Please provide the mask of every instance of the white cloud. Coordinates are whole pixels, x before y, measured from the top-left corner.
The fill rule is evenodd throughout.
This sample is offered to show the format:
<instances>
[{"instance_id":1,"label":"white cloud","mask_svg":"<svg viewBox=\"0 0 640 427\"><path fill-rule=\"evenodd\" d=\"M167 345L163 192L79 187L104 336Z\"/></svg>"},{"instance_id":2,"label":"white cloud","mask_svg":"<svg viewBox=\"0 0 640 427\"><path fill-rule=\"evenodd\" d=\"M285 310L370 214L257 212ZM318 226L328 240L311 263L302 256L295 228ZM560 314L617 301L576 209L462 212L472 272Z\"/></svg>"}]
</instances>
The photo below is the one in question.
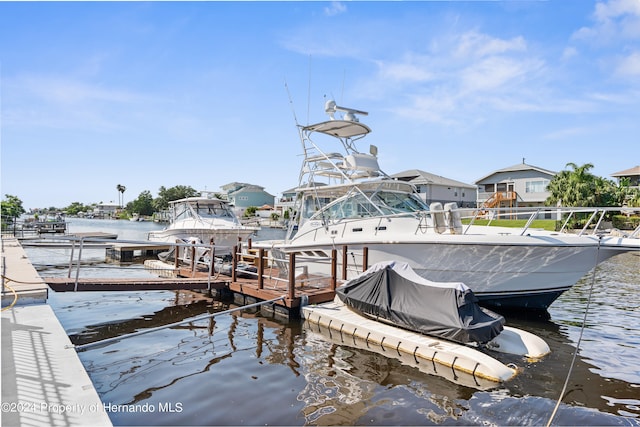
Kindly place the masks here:
<instances>
[{"instance_id":1,"label":"white cloud","mask_svg":"<svg viewBox=\"0 0 640 427\"><path fill-rule=\"evenodd\" d=\"M333 16L347 12L347 8L345 4L341 2L337 1L332 1L334 2L331 2L330 6L324 8L324 11L325 15L329 16Z\"/></svg>"},{"instance_id":2,"label":"white cloud","mask_svg":"<svg viewBox=\"0 0 640 427\"><path fill-rule=\"evenodd\" d=\"M138 101L143 98L139 95L131 92L119 89L109 88L76 80L45 76L26 76L17 82L27 93L31 93L35 97L48 102L59 104L76 104L90 102L100 101L128 103L134 101Z\"/></svg>"},{"instance_id":3,"label":"white cloud","mask_svg":"<svg viewBox=\"0 0 640 427\"><path fill-rule=\"evenodd\" d=\"M542 62L519 58L512 58L497 56L492 56L470 64L464 69L460 71L459 76L461 89L465 92L495 91L508 86L517 81L525 80L542 67Z\"/></svg>"},{"instance_id":4,"label":"white cloud","mask_svg":"<svg viewBox=\"0 0 640 427\"><path fill-rule=\"evenodd\" d=\"M102 130L122 128L125 121L132 118L123 112L130 111L132 105L144 106L156 104L159 100L155 98L123 89L106 86L85 81L53 76L32 74L5 80L3 85L6 99L10 99L5 110L5 126L42 127L60 129L73 129Z\"/></svg>"},{"instance_id":5,"label":"white cloud","mask_svg":"<svg viewBox=\"0 0 640 427\"><path fill-rule=\"evenodd\" d=\"M473 31L461 35L454 52L454 56L463 58L474 57L479 58L496 55L503 54L510 52L519 52L526 51L527 48L525 40L520 36L508 40L491 37L491 36Z\"/></svg>"},{"instance_id":6,"label":"white cloud","mask_svg":"<svg viewBox=\"0 0 640 427\"><path fill-rule=\"evenodd\" d=\"M615 74L622 77L640 77L640 52L636 51L622 58L618 63L615 70Z\"/></svg>"},{"instance_id":7,"label":"white cloud","mask_svg":"<svg viewBox=\"0 0 640 427\"><path fill-rule=\"evenodd\" d=\"M375 94L384 98L384 90L404 88L405 98L396 100L404 104L391 109L397 114L414 119L451 126L462 124L466 125L481 123L494 111L541 111L548 107L541 98L541 92L529 89L543 83L546 70L545 61L529 53L525 39L521 36L505 39L470 30L455 37L435 39L430 42L425 52L414 52L396 60L377 61L378 69L375 83L370 83L367 87L379 87Z\"/></svg>"},{"instance_id":8,"label":"white cloud","mask_svg":"<svg viewBox=\"0 0 640 427\"><path fill-rule=\"evenodd\" d=\"M640 0L611 0L611 1L597 3L593 14L594 24L591 26L582 27L573 34L573 39L588 41L600 45L604 45L617 42L621 40L635 40L640 38Z\"/></svg>"},{"instance_id":9,"label":"white cloud","mask_svg":"<svg viewBox=\"0 0 640 427\"><path fill-rule=\"evenodd\" d=\"M380 77L385 80L389 79L398 82L423 82L431 80L435 78L434 74L430 69L430 57L426 56L411 55L406 57L402 61L395 62L377 61Z\"/></svg>"}]
</instances>

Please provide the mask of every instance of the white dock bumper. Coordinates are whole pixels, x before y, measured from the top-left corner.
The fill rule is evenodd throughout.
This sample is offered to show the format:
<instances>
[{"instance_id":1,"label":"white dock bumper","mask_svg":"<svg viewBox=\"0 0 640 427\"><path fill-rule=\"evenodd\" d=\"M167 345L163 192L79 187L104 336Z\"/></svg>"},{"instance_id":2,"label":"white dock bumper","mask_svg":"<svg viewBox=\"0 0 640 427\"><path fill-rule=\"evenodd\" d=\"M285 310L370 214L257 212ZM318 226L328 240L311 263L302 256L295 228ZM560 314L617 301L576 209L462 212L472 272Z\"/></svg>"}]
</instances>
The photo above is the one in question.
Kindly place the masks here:
<instances>
[{"instance_id":1,"label":"white dock bumper","mask_svg":"<svg viewBox=\"0 0 640 427\"><path fill-rule=\"evenodd\" d=\"M302 315L305 320L318 327L309 326L313 332L318 332L338 343L366 349L398 359L431 374L445 377L450 380L464 385L479 388L495 387L499 383L514 378L518 369L506 365L492 357L474 348L424 335L365 318L351 310L339 301L312 306L302 307ZM507 328L508 333L503 340L494 340L492 350L532 357L527 353L539 354L548 352L548 346L540 338L514 328ZM523 342L533 341L535 344L531 349ZM524 332L526 338L522 339L518 332Z\"/></svg>"}]
</instances>

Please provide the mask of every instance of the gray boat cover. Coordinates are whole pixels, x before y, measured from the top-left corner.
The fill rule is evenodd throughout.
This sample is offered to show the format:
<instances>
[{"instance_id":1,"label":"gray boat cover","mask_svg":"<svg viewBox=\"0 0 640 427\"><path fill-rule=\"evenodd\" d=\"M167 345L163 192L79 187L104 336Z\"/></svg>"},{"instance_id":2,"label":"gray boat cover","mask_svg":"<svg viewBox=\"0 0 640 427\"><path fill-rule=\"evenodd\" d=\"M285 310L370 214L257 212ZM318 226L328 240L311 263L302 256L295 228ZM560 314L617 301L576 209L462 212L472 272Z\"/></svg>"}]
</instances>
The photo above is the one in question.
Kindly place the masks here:
<instances>
[{"instance_id":1,"label":"gray boat cover","mask_svg":"<svg viewBox=\"0 0 640 427\"><path fill-rule=\"evenodd\" d=\"M336 289L336 293L342 302L357 312L366 316L378 319L409 330L462 343L485 343L497 336L503 329L505 321L502 316L481 307L477 303L477 299L471 289L461 282L433 282L421 277L406 263L392 261L378 263L372 266L365 272Z\"/></svg>"}]
</instances>

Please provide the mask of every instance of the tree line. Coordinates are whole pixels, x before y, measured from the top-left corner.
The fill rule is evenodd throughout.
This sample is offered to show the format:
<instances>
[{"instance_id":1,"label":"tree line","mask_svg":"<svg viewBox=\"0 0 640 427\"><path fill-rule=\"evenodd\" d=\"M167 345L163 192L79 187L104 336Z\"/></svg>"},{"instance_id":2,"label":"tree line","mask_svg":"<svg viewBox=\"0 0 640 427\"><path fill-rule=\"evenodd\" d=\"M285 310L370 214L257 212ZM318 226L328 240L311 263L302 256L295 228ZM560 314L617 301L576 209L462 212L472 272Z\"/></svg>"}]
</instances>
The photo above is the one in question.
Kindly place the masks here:
<instances>
[{"instance_id":1,"label":"tree line","mask_svg":"<svg viewBox=\"0 0 640 427\"><path fill-rule=\"evenodd\" d=\"M120 184L115 187L120 194L119 202L124 216L131 215L135 213L144 216L149 216L167 209L170 201L177 200L182 198L198 196L201 193L190 186L180 185L168 188L161 186L158 192L158 197L153 197L150 191L146 190L140 193L137 198L129 202L123 207L123 197L126 187ZM6 194L4 200L2 200L2 222L11 222L26 212L22 202L17 196ZM69 206L63 207L51 207L43 209L41 213L52 212L63 212L67 215L75 216L82 212L88 213L93 212L94 208L101 203L95 203L86 205L80 202L73 202Z\"/></svg>"},{"instance_id":2,"label":"tree line","mask_svg":"<svg viewBox=\"0 0 640 427\"><path fill-rule=\"evenodd\" d=\"M546 188L550 195L546 201L547 206L560 205L570 207L614 207L619 206L640 207L640 189L630 186L629 178L622 178L618 184L612 180L593 175L590 171L594 166L589 163L579 166L574 163L569 163L565 166L572 169L565 169L554 176ZM144 216L149 216L167 209L170 201L200 195L198 191L189 186L179 185L168 188L161 186L158 192L158 197L154 198L150 191L146 190L140 193L137 198L123 206L123 195L127 188L119 183L116 188L120 195L119 203L125 213L131 215L135 213ZM16 196L7 194L1 205L2 218L3 224L18 217L26 212L22 205L22 201ZM51 207L47 211L64 212L68 215L76 215L80 212L92 212L95 205L84 205L79 202L75 202L64 208Z\"/></svg>"}]
</instances>

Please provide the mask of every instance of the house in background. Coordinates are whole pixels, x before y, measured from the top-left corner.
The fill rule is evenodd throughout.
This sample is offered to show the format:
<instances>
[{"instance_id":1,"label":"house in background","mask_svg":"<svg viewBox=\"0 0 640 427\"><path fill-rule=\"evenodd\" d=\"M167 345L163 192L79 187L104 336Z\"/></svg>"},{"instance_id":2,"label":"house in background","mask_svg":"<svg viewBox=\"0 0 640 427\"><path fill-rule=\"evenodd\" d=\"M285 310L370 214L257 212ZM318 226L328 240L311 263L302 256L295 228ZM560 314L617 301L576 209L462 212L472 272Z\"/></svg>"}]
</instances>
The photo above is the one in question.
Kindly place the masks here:
<instances>
[{"instance_id":1,"label":"house in background","mask_svg":"<svg viewBox=\"0 0 640 427\"><path fill-rule=\"evenodd\" d=\"M522 163L494 171L475 182L477 186L477 201L478 207L497 208L534 207L544 206L546 200L550 194L547 190L547 186L556 173L552 171L524 163L524 158Z\"/></svg>"},{"instance_id":2,"label":"house in background","mask_svg":"<svg viewBox=\"0 0 640 427\"><path fill-rule=\"evenodd\" d=\"M285 211L289 211L291 216L293 212L294 204L296 197L296 187L283 191L281 196L276 202L274 207L274 211L283 219Z\"/></svg>"},{"instance_id":3,"label":"house in background","mask_svg":"<svg viewBox=\"0 0 640 427\"><path fill-rule=\"evenodd\" d=\"M227 199L234 207L234 211L239 217L243 216L245 210L250 207L260 207L264 205L274 206L275 197L264 190L264 187L245 183L233 182L220 187L226 195Z\"/></svg>"},{"instance_id":4,"label":"house in background","mask_svg":"<svg viewBox=\"0 0 640 427\"><path fill-rule=\"evenodd\" d=\"M629 169L614 173L609 175L617 179L619 185L624 178L629 179L629 188L640 188L640 166L636 166Z\"/></svg>"},{"instance_id":5,"label":"house in background","mask_svg":"<svg viewBox=\"0 0 640 427\"><path fill-rule=\"evenodd\" d=\"M102 218L100 219L109 218L115 218L118 212L121 208L119 204L111 203L104 203L100 202L102 203L97 204L94 209L91 215L96 218Z\"/></svg>"},{"instance_id":6,"label":"house in background","mask_svg":"<svg viewBox=\"0 0 640 427\"><path fill-rule=\"evenodd\" d=\"M408 182L414 185L422 198L427 204L434 202L440 202L443 204L451 202L456 202L459 207L476 207L476 187L473 185L454 180L420 170L414 169L391 175L391 177L399 180Z\"/></svg>"}]
</instances>

